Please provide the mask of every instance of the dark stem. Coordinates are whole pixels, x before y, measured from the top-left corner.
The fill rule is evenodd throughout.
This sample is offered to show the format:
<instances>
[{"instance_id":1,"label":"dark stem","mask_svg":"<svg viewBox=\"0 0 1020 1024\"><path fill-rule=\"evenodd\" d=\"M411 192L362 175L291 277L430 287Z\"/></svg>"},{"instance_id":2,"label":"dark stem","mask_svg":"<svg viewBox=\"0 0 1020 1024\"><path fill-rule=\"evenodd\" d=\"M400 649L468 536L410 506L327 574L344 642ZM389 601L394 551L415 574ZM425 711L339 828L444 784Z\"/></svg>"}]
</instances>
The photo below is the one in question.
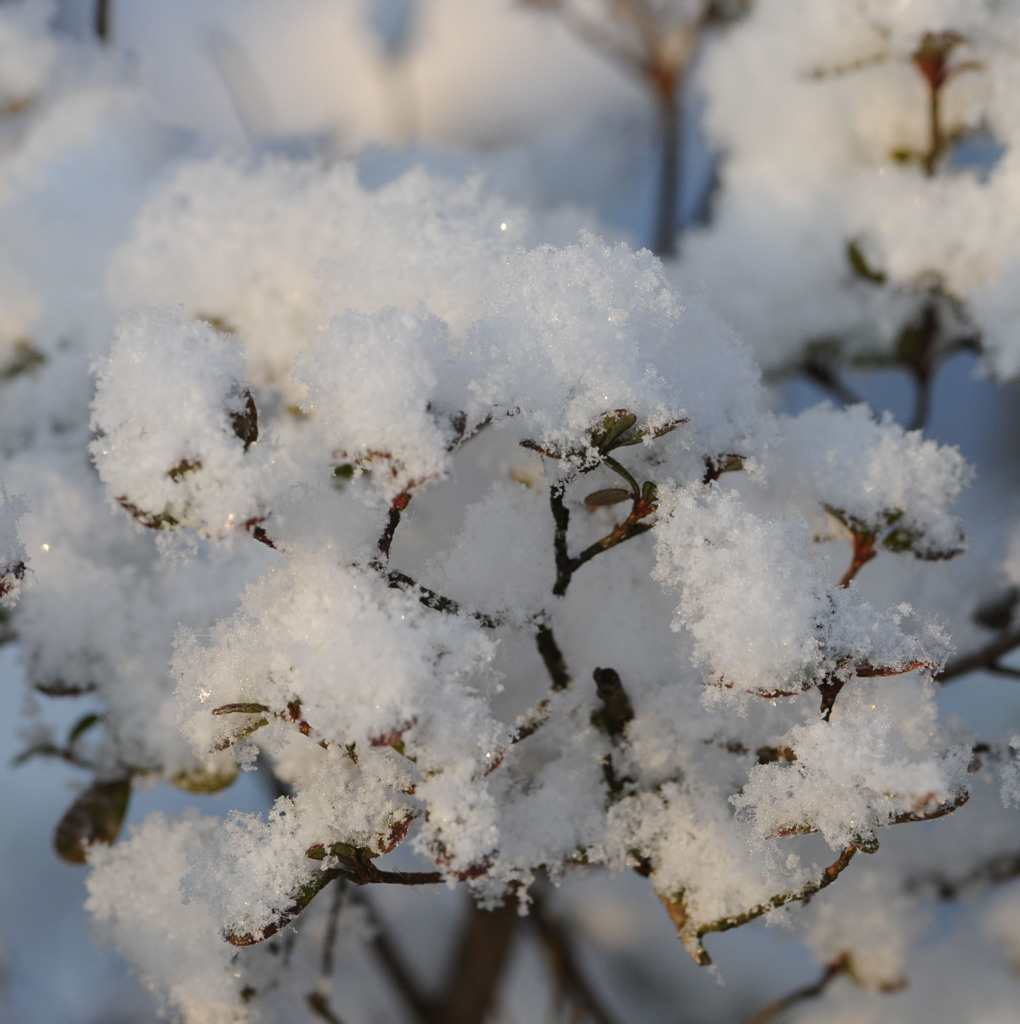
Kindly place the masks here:
<instances>
[{"instance_id":1,"label":"dark stem","mask_svg":"<svg viewBox=\"0 0 1020 1024\"><path fill-rule=\"evenodd\" d=\"M557 575L552 594L559 596L563 596L569 586L574 568L567 547L567 536L570 514L564 500L565 488L563 484L554 484L550 489L550 502L554 523L554 550Z\"/></svg>"},{"instance_id":2,"label":"dark stem","mask_svg":"<svg viewBox=\"0 0 1020 1024\"><path fill-rule=\"evenodd\" d=\"M943 671L935 677L938 683L945 684L972 672L982 670L995 670L1000 658L1020 646L1020 629L1005 630L984 646L970 653L951 660Z\"/></svg>"},{"instance_id":3,"label":"dark stem","mask_svg":"<svg viewBox=\"0 0 1020 1024\"><path fill-rule=\"evenodd\" d=\"M975 866L966 874L954 879L947 876L933 873L910 879L908 883L908 890L913 891L929 887L934 889L939 900L947 901L959 899L966 890L979 886L985 888L991 885L1009 883L1020 877L1020 853L1008 852L993 856Z\"/></svg>"},{"instance_id":4,"label":"dark stem","mask_svg":"<svg viewBox=\"0 0 1020 1024\"><path fill-rule=\"evenodd\" d=\"M531 893L532 900L528 917L536 927L547 948L554 971L565 987L572 995L580 1011L597 1024L614 1024L614 1020L585 976L567 931L549 910L543 893L534 888Z\"/></svg>"},{"instance_id":5,"label":"dark stem","mask_svg":"<svg viewBox=\"0 0 1020 1024\"><path fill-rule=\"evenodd\" d=\"M93 27L96 37L104 44L111 43L112 11L112 0L96 0L94 11Z\"/></svg>"},{"instance_id":6,"label":"dark stem","mask_svg":"<svg viewBox=\"0 0 1020 1024\"><path fill-rule=\"evenodd\" d=\"M624 522L616 524L610 533L596 541L574 558L569 555L567 545L567 533L569 522L569 512L564 501L564 485L556 484L550 488L550 501L555 525L554 547L557 575L552 592L555 596L564 596L576 570L601 553L629 539L652 529L654 524L643 521L655 512L656 506L654 497L647 497L641 494L635 494L631 511Z\"/></svg>"},{"instance_id":7,"label":"dark stem","mask_svg":"<svg viewBox=\"0 0 1020 1024\"><path fill-rule=\"evenodd\" d=\"M937 164L945 144L941 124L940 97L942 80L929 81L929 151L924 155L923 165L926 176L931 177L935 175Z\"/></svg>"},{"instance_id":8,"label":"dark stem","mask_svg":"<svg viewBox=\"0 0 1020 1024\"><path fill-rule=\"evenodd\" d=\"M850 388L842 379L833 363L821 358L816 357L807 359L801 370L808 379L832 395L838 401L847 406L860 404L864 401L861 396Z\"/></svg>"},{"instance_id":9,"label":"dark stem","mask_svg":"<svg viewBox=\"0 0 1020 1024\"><path fill-rule=\"evenodd\" d=\"M402 997L417 1021L426 1021L430 1008L430 1004L416 983L390 937L390 933L369 899L356 891L352 896L366 912L373 928L372 949L378 961L396 990Z\"/></svg>"},{"instance_id":10,"label":"dark stem","mask_svg":"<svg viewBox=\"0 0 1020 1024\"><path fill-rule=\"evenodd\" d=\"M424 606L433 610L455 615L460 613L462 608L459 602L444 596L419 583L407 574L396 570L391 570L388 574L390 588L408 588L412 590ZM497 618L478 612L471 612L470 615L484 627L494 629L501 624Z\"/></svg>"},{"instance_id":11,"label":"dark stem","mask_svg":"<svg viewBox=\"0 0 1020 1024\"><path fill-rule=\"evenodd\" d=\"M344 1024L344 1022L331 1007L327 998L320 993L313 992L306 995L306 1001L309 1007L316 1016L330 1024Z\"/></svg>"},{"instance_id":12,"label":"dark stem","mask_svg":"<svg viewBox=\"0 0 1020 1024\"><path fill-rule=\"evenodd\" d=\"M846 972L849 966L849 957L844 953L826 967L818 981L788 994L765 1007L748 1020L748 1024L763 1024L797 1003L820 996L835 978Z\"/></svg>"},{"instance_id":13,"label":"dark stem","mask_svg":"<svg viewBox=\"0 0 1020 1024\"><path fill-rule=\"evenodd\" d=\"M556 692L568 689L571 684L571 677L564 657L555 638L552 627L543 622L536 630L536 644L540 655L552 681L552 690Z\"/></svg>"},{"instance_id":14,"label":"dark stem","mask_svg":"<svg viewBox=\"0 0 1020 1024\"><path fill-rule=\"evenodd\" d=\"M682 101L678 84L680 76L660 75L661 83L657 82L658 113L661 151L660 156L659 182L653 246L654 253L664 259L675 257L677 251L676 238L677 212L680 194L680 172L682 157Z\"/></svg>"},{"instance_id":15,"label":"dark stem","mask_svg":"<svg viewBox=\"0 0 1020 1024\"><path fill-rule=\"evenodd\" d=\"M377 543L377 547L381 557L381 562L388 561L393 538L401 520L401 514L406 509L411 497L410 491L404 491L393 498L391 502L386 526Z\"/></svg>"},{"instance_id":16,"label":"dark stem","mask_svg":"<svg viewBox=\"0 0 1020 1024\"><path fill-rule=\"evenodd\" d=\"M334 888L334 896L323 945L321 972L324 986L328 987L334 968L335 948L338 931L339 916L344 902L347 887L341 879Z\"/></svg>"},{"instance_id":17,"label":"dark stem","mask_svg":"<svg viewBox=\"0 0 1020 1024\"><path fill-rule=\"evenodd\" d=\"M516 906L512 903L491 911L482 910L472 902L468 912L468 917L444 984L441 998L425 1019L426 1024L476 1024L487 1019L495 1000L516 929L520 920Z\"/></svg>"}]
</instances>

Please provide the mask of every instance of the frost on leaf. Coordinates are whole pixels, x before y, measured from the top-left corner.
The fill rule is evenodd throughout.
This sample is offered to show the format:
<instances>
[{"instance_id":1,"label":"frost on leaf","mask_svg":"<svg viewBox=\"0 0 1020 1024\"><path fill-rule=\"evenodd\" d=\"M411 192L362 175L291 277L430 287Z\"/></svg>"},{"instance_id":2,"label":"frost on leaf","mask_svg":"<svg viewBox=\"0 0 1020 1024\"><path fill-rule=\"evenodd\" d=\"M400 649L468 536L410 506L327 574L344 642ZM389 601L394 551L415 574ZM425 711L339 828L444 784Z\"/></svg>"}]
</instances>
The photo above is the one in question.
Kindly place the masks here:
<instances>
[{"instance_id":1,"label":"frost on leaf","mask_svg":"<svg viewBox=\"0 0 1020 1024\"><path fill-rule=\"evenodd\" d=\"M910 742L888 714L879 709L794 727L782 740L796 755L796 759L755 766L740 794L732 799L740 817L751 823L754 832L761 840L817 831L834 850L853 844L864 848L875 839L876 829L896 822L917 821L951 812L966 800L966 751L954 750L943 756Z\"/></svg>"},{"instance_id":2,"label":"frost on leaf","mask_svg":"<svg viewBox=\"0 0 1020 1024\"><path fill-rule=\"evenodd\" d=\"M187 321L164 310L124 317L106 363L99 368L92 424L99 435L92 445L93 458L110 495L143 525L156 529L190 526L214 536L261 521L258 456L253 448L258 437L257 411L252 393L244 384L244 361L235 342L202 321Z\"/></svg>"},{"instance_id":3,"label":"frost on leaf","mask_svg":"<svg viewBox=\"0 0 1020 1024\"><path fill-rule=\"evenodd\" d=\"M16 603L20 593L22 582L26 576L28 556L18 534L18 521L26 510L25 502L20 498L10 496L0 484L0 608L12 608Z\"/></svg>"},{"instance_id":4,"label":"frost on leaf","mask_svg":"<svg viewBox=\"0 0 1020 1024\"><path fill-rule=\"evenodd\" d=\"M815 501L855 535L871 537L874 543L894 553L910 553L916 558L932 560L950 558L964 550L964 539L958 518L948 511L973 474L957 449L924 438L919 431L905 431L888 415L877 421L863 404L842 411L823 405L781 421L782 438L770 461L777 467L773 486L784 487L802 499Z\"/></svg>"}]
</instances>

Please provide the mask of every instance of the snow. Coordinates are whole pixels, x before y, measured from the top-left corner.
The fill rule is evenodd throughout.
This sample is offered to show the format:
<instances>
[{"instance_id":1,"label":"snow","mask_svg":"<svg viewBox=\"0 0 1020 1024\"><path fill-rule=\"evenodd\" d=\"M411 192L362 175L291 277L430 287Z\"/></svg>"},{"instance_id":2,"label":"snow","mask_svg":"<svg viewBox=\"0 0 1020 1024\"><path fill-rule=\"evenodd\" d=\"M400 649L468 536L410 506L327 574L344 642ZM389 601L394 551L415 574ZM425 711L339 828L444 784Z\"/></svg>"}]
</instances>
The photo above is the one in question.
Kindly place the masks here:
<instances>
[{"instance_id":1,"label":"snow","mask_svg":"<svg viewBox=\"0 0 1020 1024\"><path fill-rule=\"evenodd\" d=\"M1016 961L1013 895L988 875L1015 844L1020 738L1007 710L990 738L940 714L938 675L952 655L995 638L970 621L973 588L1018 582L1017 545L1002 547L1015 476L998 420L976 475L961 450L866 406L783 402L774 380L811 360L830 361L867 393L858 365L898 364L922 384L954 350L979 347L982 373L1001 380L1016 375L1016 13L992 0L877 0L829 5L759 0L739 22L707 31L690 74L711 143L725 155L714 216L666 263L631 243L643 233L634 206L614 176L629 136L651 122L648 82L625 83L570 31L564 8L429 2L182 5L174 32L206 40L203 76L185 73L197 50L161 66L146 41L133 71L117 40L167 17L156 5L119 6L108 52L50 31L55 4L26 0L0 8L0 326L0 594L27 684L96 714L52 727L33 694L24 738L86 775L131 780L135 792L225 790L215 812L139 810L124 839L89 848L88 903L99 939L118 950L169 1017L195 1024L283 1019L312 992L333 993L342 1019L380 1019L391 1007L363 963L386 896L362 895L373 872L418 871L491 907L558 886L640 884L665 941L619 943L607 988L646 958L649 977L709 936L833 881L806 909L770 912L818 963L846 969L797 1019L881 1019L883 998L901 1020L929 1018L942 959L976 942L991 980L985 993L950 971L993 1021ZM956 137L927 160L925 46L957 68L941 95L946 135L988 132L1003 152L983 166L966 166ZM665 52L683 41L701 6L667 0L647 5ZM965 912L928 944L930 904L955 886ZM329 896L302 906L327 881L339 901L338 966L320 969L330 936ZM274 797L252 808L233 780L266 780ZM410 894L398 925L412 936L430 911ZM838 878L824 867L845 850L862 853ZM701 996L694 1013L721 1017L719 997ZM293 69L329 67L314 90ZM609 17L598 4L567 5L587 17ZM628 44L636 23L609 22ZM994 416L977 402L959 420Z\"/></svg>"}]
</instances>

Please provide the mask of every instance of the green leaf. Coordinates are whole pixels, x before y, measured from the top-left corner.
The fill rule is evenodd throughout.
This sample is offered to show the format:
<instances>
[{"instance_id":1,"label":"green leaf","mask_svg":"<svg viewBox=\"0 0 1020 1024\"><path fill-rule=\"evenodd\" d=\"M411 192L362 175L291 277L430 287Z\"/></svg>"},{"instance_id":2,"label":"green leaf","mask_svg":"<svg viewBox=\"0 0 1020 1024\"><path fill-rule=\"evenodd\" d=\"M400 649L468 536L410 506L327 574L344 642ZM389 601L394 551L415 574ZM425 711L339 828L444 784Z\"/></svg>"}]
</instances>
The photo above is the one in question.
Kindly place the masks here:
<instances>
[{"instance_id":1,"label":"green leaf","mask_svg":"<svg viewBox=\"0 0 1020 1024\"><path fill-rule=\"evenodd\" d=\"M87 731L102 720L103 716L97 713L89 713L80 718L71 729L68 735L67 742L67 746L70 747Z\"/></svg>"},{"instance_id":2,"label":"green leaf","mask_svg":"<svg viewBox=\"0 0 1020 1024\"><path fill-rule=\"evenodd\" d=\"M231 785L237 777L239 772L237 764L231 761L223 764L207 764L177 772L169 778L170 783L184 791L195 794L211 794L221 791Z\"/></svg>"},{"instance_id":3,"label":"green leaf","mask_svg":"<svg viewBox=\"0 0 1020 1024\"><path fill-rule=\"evenodd\" d=\"M43 365L48 361L46 356L33 346L31 342L26 339L18 339L14 345L13 359L0 371L0 380L10 380L23 375Z\"/></svg>"},{"instance_id":4,"label":"green leaf","mask_svg":"<svg viewBox=\"0 0 1020 1024\"><path fill-rule=\"evenodd\" d=\"M603 455L615 448L626 444L633 443L633 439L626 436L628 431L636 424L637 416L624 408L607 414L597 426L591 432L591 445Z\"/></svg>"},{"instance_id":5,"label":"green leaf","mask_svg":"<svg viewBox=\"0 0 1020 1024\"><path fill-rule=\"evenodd\" d=\"M167 475L175 482L180 482L185 476L202 468L202 463L198 460L193 461L185 459L169 470Z\"/></svg>"},{"instance_id":6,"label":"green leaf","mask_svg":"<svg viewBox=\"0 0 1020 1024\"><path fill-rule=\"evenodd\" d=\"M243 442L245 451L258 440L259 434L257 409L252 392L248 389L244 389L241 396L244 407L241 412L236 412L231 415L231 423L233 431Z\"/></svg>"},{"instance_id":7,"label":"green leaf","mask_svg":"<svg viewBox=\"0 0 1020 1024\"><path fill-rule=\"evenodd\" d=\"M586 506L593 508L617 504L629 500L632 496L629 490L617 487L611 487L598 490L588 495L583 499Z\"/></svg>"},{"instance_id":8,"label":"green leaf","mask_svg":"<svg viewBox=\"0 0 1020 1024\"><path fill-rule=\"evenodd\" d=\"M212 715L237 714L258 714L270 711L269 707L259 703L252 702L228 703L212 710Z\"/></svg>"},{"instance_id":9,"label":"green leaf","mask_svg":"<svg viewBox=\"0 0 1020 1024\"><path fill-rule=\"evenodd\" d=\"M127 778L103 782L95 782L79 795L64 814L56 828L54 836L54 847L59 856L70 863L85 863L88 848L96 842L110 844L117 838L127 810L132 786Z\"/></svg>"},{"instance_id":10,"label":"green leaf","mask_svg":"<svg viewBox=\"0 0 1020 1024\"><path fill-rule=\"evenodd\" d=\"M128 500L126 496L121 496L116 499L119 505L142 525L148 528L158 530L171 529L179 525L179 520L168 512L156 513L150 513L146 512Z\"/></svg>"},{"instance_id":11,"label":"green leaf","mask_svg":"<svg viewBox=\"0 0 1020 1024\"><path fill-rule=\"evenodd\" d=\"M849 240L846 245L846 256L852 270L857 277L872 284L881 285L885 283L887 279L886 274L882 271L874 268L867 260L860 244L857 240Z\"/></svg>"}]
</instances>

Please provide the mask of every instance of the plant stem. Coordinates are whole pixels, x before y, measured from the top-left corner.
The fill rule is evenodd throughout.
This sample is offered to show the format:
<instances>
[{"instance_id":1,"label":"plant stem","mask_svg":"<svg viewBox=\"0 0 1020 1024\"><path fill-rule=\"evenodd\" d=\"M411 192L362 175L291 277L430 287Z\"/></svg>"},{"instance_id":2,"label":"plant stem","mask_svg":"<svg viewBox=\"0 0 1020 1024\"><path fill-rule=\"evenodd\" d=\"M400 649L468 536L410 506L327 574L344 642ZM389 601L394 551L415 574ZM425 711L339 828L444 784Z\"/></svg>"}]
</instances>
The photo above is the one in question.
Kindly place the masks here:
<instances>
[{"instance_id":1,"label":"plant stem","mask_svg":"<svg viewBox=\"0 0 1020 1024\"><path fill-rule=\"evenodd\" d=\"M482 910L472 902L458 948L453 956L441 997L425 1020L427 1024L476 1024L487 1019L494 1003L515 932L521 919L514 904L510 903L491 911Z\"/></svg>"},{"instance_id":2,"label":"plant stem","mask_svg":"<svg viewBox=\"0 0 1020 1024\"><path fill-rule=\"evenodd\" d=\"M849 957L844 953L826 967L819 980L812 984L796 990L768 1005L749 1019L748 1024L763 1024L797 1003L820 996L835 978L846 972L849 966Z\"/></svg>"}]
</instances>

